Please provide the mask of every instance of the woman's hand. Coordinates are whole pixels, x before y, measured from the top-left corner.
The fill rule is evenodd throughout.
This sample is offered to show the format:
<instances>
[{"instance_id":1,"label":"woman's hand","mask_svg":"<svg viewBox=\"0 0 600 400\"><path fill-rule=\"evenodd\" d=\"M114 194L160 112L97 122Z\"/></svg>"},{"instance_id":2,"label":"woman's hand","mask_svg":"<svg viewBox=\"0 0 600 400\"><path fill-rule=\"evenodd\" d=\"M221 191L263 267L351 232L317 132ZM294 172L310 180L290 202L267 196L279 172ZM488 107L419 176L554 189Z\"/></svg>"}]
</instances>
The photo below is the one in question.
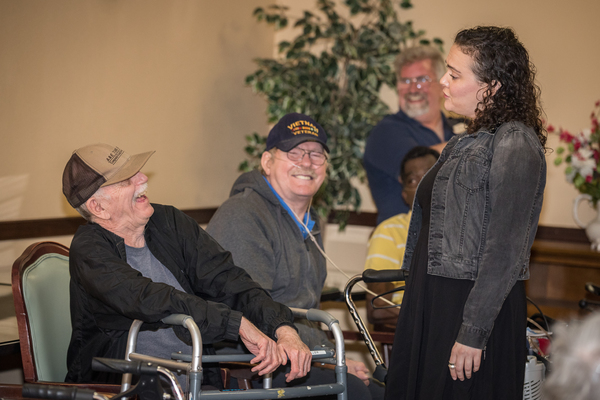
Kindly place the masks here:
<instances>
[{"instance_id":1,"label":"woman's hand","mask_svg":"<svg viewBox=\"0 0 600 400\"><path fill-rule=\"evenodd\" d=\"M453 380L459 379L463 382L465 378L470 379L473 373L478 371L480 366L481 360L482 350L463 345L455 341L450 357L449 364L450 373Z\"/></svg>"}]
</instances>

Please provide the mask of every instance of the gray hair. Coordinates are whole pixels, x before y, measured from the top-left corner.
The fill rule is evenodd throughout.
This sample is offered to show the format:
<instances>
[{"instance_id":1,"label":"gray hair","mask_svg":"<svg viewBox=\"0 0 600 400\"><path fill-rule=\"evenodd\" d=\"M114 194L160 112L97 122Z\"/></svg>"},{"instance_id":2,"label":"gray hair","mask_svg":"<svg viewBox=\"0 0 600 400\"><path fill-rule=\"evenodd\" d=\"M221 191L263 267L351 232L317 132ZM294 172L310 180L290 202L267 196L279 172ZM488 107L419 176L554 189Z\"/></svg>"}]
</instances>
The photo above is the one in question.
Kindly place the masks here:
<instances>
[{"instance_id":1,"label":"gray hair","mask_svg":"<svg viewBox=\"0 0 600 400\"><path fill-rule=\"evenodd\" d=\"M552 370L543 386L544 400L590 400L597 399L600 392L600 313L596 312L582 321L573 321L567 326L555 326L556 338L552 344L551 351L552 361Z\"/></svg>"},{"instance_id":2,"label":"gray hair","mask_svg":"<svg viewBox=\"0 0 600 400\"><path fill-rule=\"evenodd\" d=\"M431 77L434 82L440 80L446 71L445 61L440 51L433 47L428 45L422 45L405 49L397 56L394 65L398 80L401 76L401 71L404 66L423 60L431 60L433 69L437 77Z\"/></svg>"},{"instance_id":3,"label":"gray hair","mask_svg":"<svg viewBox=\"0 0 600 400\"><path fill-rule=\"evenodd\" d=\"M94 217L87 207L86 205L87 201L80 206L74 209L87 221L92 222ZM100 187L90 198L95 198L99 199L110 200L111 198L110 194L105 191L104 187Z\"/></svg>"}]
</instances>

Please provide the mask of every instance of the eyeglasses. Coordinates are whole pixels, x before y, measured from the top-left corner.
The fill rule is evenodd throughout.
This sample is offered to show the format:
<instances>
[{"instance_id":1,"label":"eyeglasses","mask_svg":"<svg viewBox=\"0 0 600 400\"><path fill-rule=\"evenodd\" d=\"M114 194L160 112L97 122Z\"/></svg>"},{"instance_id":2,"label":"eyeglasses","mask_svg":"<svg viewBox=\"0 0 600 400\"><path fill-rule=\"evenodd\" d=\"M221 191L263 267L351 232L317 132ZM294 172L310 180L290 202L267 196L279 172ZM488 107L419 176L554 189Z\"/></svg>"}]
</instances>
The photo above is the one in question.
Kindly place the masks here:
<instances>
[{"instance_id":1,"label":"eyeglasses","mask_svg":"<svg viewBox=\"0 0 600 400\"><path fill-rule=\"evenodd\" d=\"M413 78L401 78L399 79L399 83L402 88L408 88L412 83L416 83L417 88L420 89L428 87L432 80L431 79L428 75L422 75L424 76L420 76Z\"/></svg>"},{"instance_id":2,"label":"eyeglasses","mask_svg":"<svg viewBox=\"0 0 600 400\"><path fill-rule=\"evenodd\" d=\"M327 161L327 157L325 153L317 152L313 151L309 151L299 148L294 148L287 152L286 152L288 159L293 162L301 162L307 153L312 164L317 166L321 166Z\"/></svg>"}]
</instances>

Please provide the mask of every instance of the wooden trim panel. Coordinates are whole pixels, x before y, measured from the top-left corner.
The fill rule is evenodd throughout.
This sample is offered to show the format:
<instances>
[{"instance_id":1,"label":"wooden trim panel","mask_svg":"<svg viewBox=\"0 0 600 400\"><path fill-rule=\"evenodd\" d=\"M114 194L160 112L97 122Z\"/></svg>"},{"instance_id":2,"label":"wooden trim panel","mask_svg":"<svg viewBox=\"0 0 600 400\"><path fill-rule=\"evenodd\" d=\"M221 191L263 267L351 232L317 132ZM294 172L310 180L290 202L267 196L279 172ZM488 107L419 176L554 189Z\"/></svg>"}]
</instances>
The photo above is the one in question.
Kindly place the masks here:
<instances>
[{"instance_id":1,"label":"wooden trim panel","mask_svg":"<svg viewBox=\"0 0 600 400\"><path fill-rule=\"evenodd\" d=\"M80 217L66 217L62 218L56 218L29 220L11 221L0 221L0 241L5 240L10 240L59 236L74 234L79 226L85 223L84 219ZM540 226L535 239L542 240L558 241L590 244L583 229ZM376 223L377 213L369 212L349 212L348 225L376 227ZM193 218L200 224L207 224L218 208L214 207L212 208L205 208L182 210L187 214ZM330 224L334 222L334 216L330 215L329 220Z\"/></svg>"}]
</instances>

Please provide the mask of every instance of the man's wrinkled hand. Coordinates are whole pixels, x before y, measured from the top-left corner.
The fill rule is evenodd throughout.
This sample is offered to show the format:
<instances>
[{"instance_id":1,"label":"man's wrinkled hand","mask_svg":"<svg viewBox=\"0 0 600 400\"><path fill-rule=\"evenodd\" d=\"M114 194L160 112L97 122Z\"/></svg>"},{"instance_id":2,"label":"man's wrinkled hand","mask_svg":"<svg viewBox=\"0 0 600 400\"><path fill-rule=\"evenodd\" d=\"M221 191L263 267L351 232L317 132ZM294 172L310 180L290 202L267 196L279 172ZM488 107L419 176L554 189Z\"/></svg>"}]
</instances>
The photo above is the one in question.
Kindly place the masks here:
<instances>
[{"instance_id":1,"label":"man's wrinkled hand","mask_svg":"<svg viewBox=\"0 0 600 400\"><path fill-rule=\"evenodd\" d=\"M350 373L356 376L363 381L364 384L368 386L370 384L369 377L368 373L369 373L368 369L364 363L350 359L346 359L346 364L348 369L348 373Z\"/></svg>"},{"instance_id":2,"label":"man's wrinkled hand","mask_svg":"<svg viewBox=\"0 0 600 400\"><path fill-rule=\"evenodd\" d=\"M247 348L252 354L256 356L251 362L257 364L252 370L252 372L257 372L260 376L274 371L280 366L283 361L278 351L276 343L259 330L249 321L242 316L239 332L240 337Z\"/></svg>"},{"instance_id":3,"label":"man's wrinkled hand","mask_svg":"<svg viewBox=\"0 0 600 400\"><path fill-rule=\"evenodd\" d=\"M296 331L296 330L289 326L281 326L276 330L277 344L277 349L282 360L282 364L286 365L288 358L290 362L290 372L286 374L286 382L291 382L292 380L306 376L310 370L312 355L309 349L302 341Z\"/></svg>"}]
</instances>

